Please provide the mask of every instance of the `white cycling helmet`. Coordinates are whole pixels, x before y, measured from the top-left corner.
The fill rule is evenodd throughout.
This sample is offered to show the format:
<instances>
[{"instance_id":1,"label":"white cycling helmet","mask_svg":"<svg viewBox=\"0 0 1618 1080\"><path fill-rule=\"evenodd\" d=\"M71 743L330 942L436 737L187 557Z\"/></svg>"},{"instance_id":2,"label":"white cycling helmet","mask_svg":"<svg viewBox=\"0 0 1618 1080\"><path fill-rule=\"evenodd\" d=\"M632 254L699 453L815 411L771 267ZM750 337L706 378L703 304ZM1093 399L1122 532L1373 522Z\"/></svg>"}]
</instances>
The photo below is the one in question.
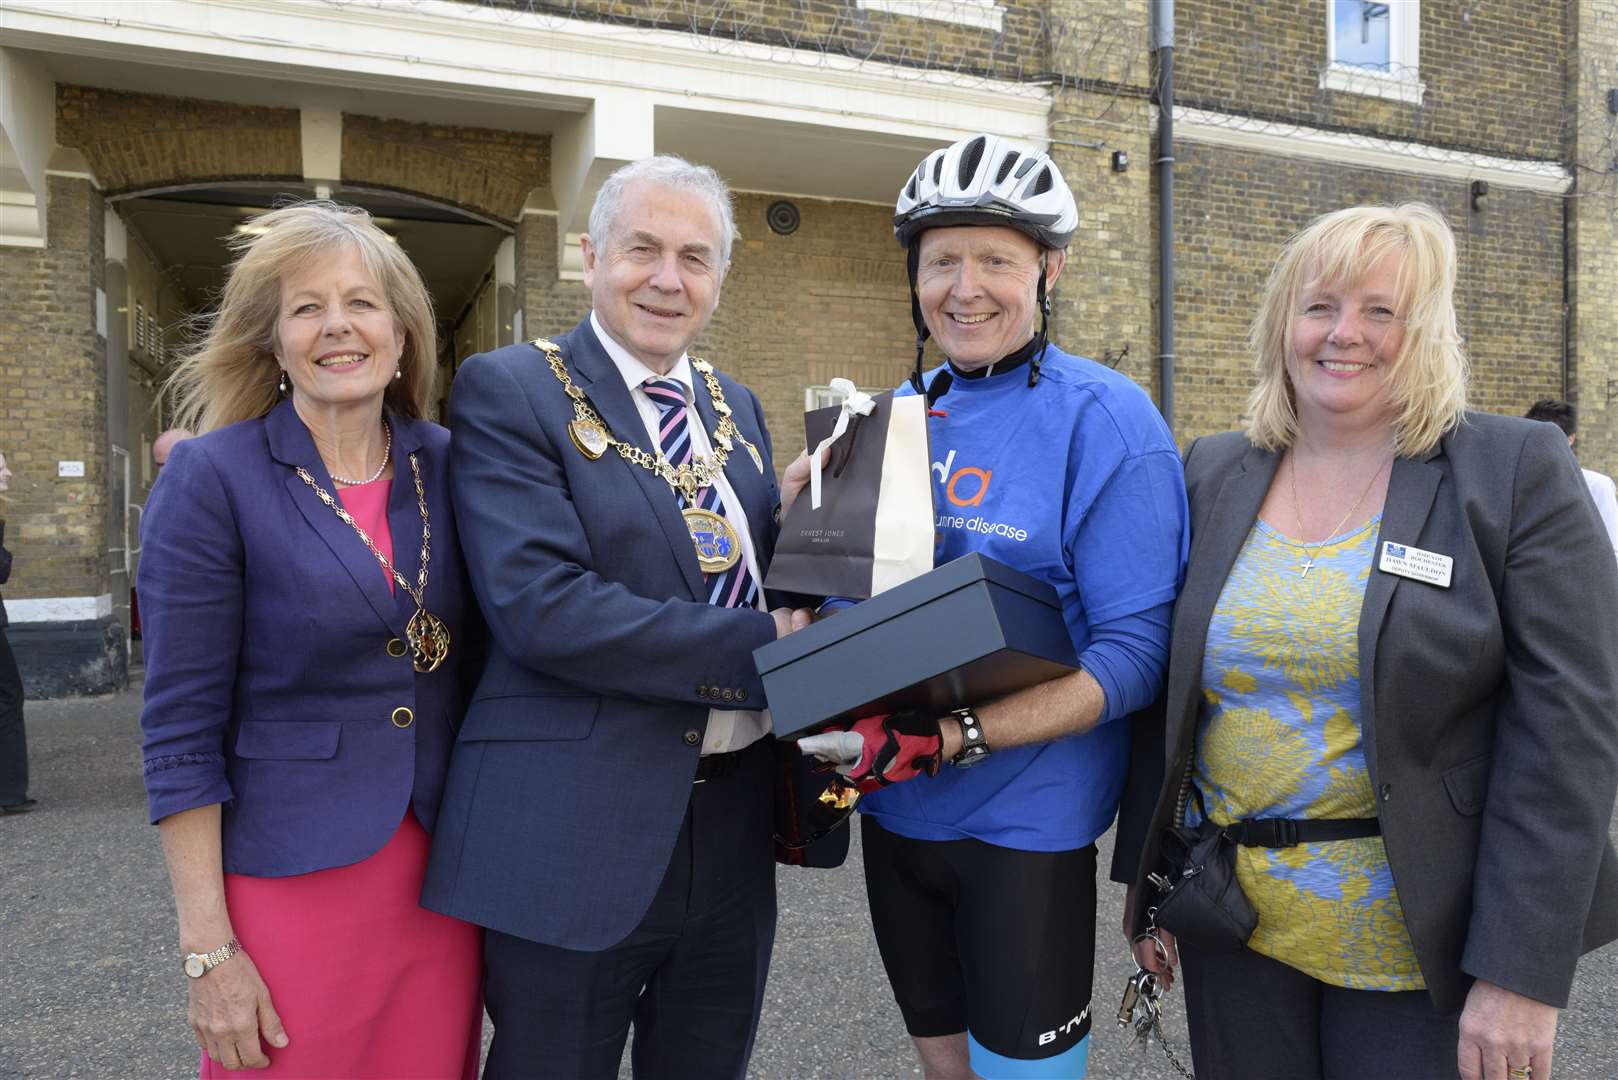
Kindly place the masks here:
<instances>
[{"instance_id":1,"label":"white cycling helmet","mask_svg":"<svg viewBox=\"0 0 1618 1080\"><path fill-rule=\"evenodd\" d=\"M895 235L902 246L909 247L920 232L931 227L955 225L1003 225L1024 232L1045 248L1066 249L1079 221L1074 196L1054 162L1044 153L1028 154L997 135L978 134L931 153L921 162L899 193L894 220Z\"/></svg>"}]
</instances>

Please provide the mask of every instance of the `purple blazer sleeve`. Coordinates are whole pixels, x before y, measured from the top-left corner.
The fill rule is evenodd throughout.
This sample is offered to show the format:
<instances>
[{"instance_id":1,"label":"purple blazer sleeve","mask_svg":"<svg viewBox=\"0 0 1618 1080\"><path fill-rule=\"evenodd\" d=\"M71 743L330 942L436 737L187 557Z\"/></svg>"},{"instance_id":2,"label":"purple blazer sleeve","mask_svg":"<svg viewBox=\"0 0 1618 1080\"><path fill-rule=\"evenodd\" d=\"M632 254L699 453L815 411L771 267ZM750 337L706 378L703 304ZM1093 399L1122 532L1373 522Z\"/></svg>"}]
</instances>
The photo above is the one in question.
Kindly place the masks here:
<instances>
[{"instance_id":1,"label":"purple blazer sleeve","mask_svg":"<svg viewBox=\"0 0 1618 1080\"><path fill-rule=\"evenodd\" d=\"M179 444L148 499L141 535L143 552L137 579L147 643L145 697L142 715L144 770L152 822L185 810L232 801L233 793L226 776L223 740L232 705L243 623L243 546L234 511L213 459L196 441Z\"/></svg>"}]
</instances>

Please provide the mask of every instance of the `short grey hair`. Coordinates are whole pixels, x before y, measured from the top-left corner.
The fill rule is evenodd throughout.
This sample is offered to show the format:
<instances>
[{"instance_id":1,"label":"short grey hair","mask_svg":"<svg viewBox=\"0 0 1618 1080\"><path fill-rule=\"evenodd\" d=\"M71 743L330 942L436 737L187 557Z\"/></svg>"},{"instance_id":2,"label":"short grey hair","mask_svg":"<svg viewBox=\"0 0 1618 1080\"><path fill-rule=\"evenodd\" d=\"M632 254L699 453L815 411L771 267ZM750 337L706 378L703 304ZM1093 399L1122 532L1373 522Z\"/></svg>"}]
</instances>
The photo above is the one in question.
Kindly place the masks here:
<instances>
[{"instance_id":1,"label":"short grey hair","mask_svg":"<svg viewBox=\"0 0 1618 1080\"><path fill-rule=\"evenodd\" d=\"M597 194L589 215L587 227L590 238L598 249L602 249L611 233L621 206L624 192L631 185L642 182L652 183L702 196L711 204L720 221L722 230L720 260L722 270L728 266L733 245L738 236L729 188L715 170L708 166L694 164L676 155L661 154L624 165L613 172L605 181Z\"/></svg>"}]
</instances>

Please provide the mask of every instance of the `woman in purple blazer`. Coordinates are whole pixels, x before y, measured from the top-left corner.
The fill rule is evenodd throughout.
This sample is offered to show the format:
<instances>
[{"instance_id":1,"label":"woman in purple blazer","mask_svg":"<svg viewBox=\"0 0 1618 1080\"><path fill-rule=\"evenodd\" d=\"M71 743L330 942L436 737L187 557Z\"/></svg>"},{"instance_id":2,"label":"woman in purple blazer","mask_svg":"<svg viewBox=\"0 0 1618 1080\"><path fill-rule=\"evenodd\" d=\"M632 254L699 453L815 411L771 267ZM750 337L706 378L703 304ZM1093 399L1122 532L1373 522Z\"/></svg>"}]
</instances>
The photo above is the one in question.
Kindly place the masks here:
<instances>
[{"instance_id":1,"label":"woman in purple blazer","mask_svg":"<svg viewBox=\"0 0 1618 1080\"><path fill-rule=\"evenodd\" d=\"M252 1066L289 1076L474 1076L480 1047L479 933L475 927L419 908L417 901L450 747L464 709L472 607L458 547L447 473L448 432L425 419L437 360L431 304L416 268L364 212L328 203L306 203L261 214L244 231L217 316L200 348L182 360L171 383L181 425L200 434L176 447L147 503L139 579L146 653L144 768L152 820L159 825L174 890L191 1025L202 1048L201 1073Z\"/></svg>"}]
</instances>

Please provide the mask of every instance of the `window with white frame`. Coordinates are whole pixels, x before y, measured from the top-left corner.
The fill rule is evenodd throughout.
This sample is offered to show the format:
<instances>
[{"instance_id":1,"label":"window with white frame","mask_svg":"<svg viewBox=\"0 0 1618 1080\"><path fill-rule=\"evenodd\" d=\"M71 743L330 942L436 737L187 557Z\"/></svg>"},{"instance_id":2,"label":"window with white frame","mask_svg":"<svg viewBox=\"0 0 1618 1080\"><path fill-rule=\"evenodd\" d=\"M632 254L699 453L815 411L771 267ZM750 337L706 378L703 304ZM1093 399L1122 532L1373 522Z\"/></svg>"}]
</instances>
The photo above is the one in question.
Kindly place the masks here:
<instances>
[{"instance_id":1,"label":"window with white frame","mask_svg":"<svg viewBox=\"0 0 1618 1080\"><path fill-rule=\"evenodd\" d=\"M1326 0L1328 62L1320 77L1321 88L1386 98L1421 104L1425 88L1419 77L1420 0L1391 0L1382 3L1369 0Z\"/></svg>"},{"instance_id":2,"label":"window with white frame","mask_svg":"<svg viewBox=\"0 0 1618 1080\"><path fill-rule=\"evenodd\" d=\"M989 30L998 33L1002 31L1005 8L994 0L857 0L856 9L902 15Z\"/></svg>"},{"instance_id":3,"label":"window with white frame","mask_svg":"<svg viewBox=\"0 0 1618 1080\"><path fill-rule=\"evenodd\" d=\"M805 411L811 411L816 409L841 406L846 397L828 385L812 385L805 388Z\"/></svg>"}]
</instances>

